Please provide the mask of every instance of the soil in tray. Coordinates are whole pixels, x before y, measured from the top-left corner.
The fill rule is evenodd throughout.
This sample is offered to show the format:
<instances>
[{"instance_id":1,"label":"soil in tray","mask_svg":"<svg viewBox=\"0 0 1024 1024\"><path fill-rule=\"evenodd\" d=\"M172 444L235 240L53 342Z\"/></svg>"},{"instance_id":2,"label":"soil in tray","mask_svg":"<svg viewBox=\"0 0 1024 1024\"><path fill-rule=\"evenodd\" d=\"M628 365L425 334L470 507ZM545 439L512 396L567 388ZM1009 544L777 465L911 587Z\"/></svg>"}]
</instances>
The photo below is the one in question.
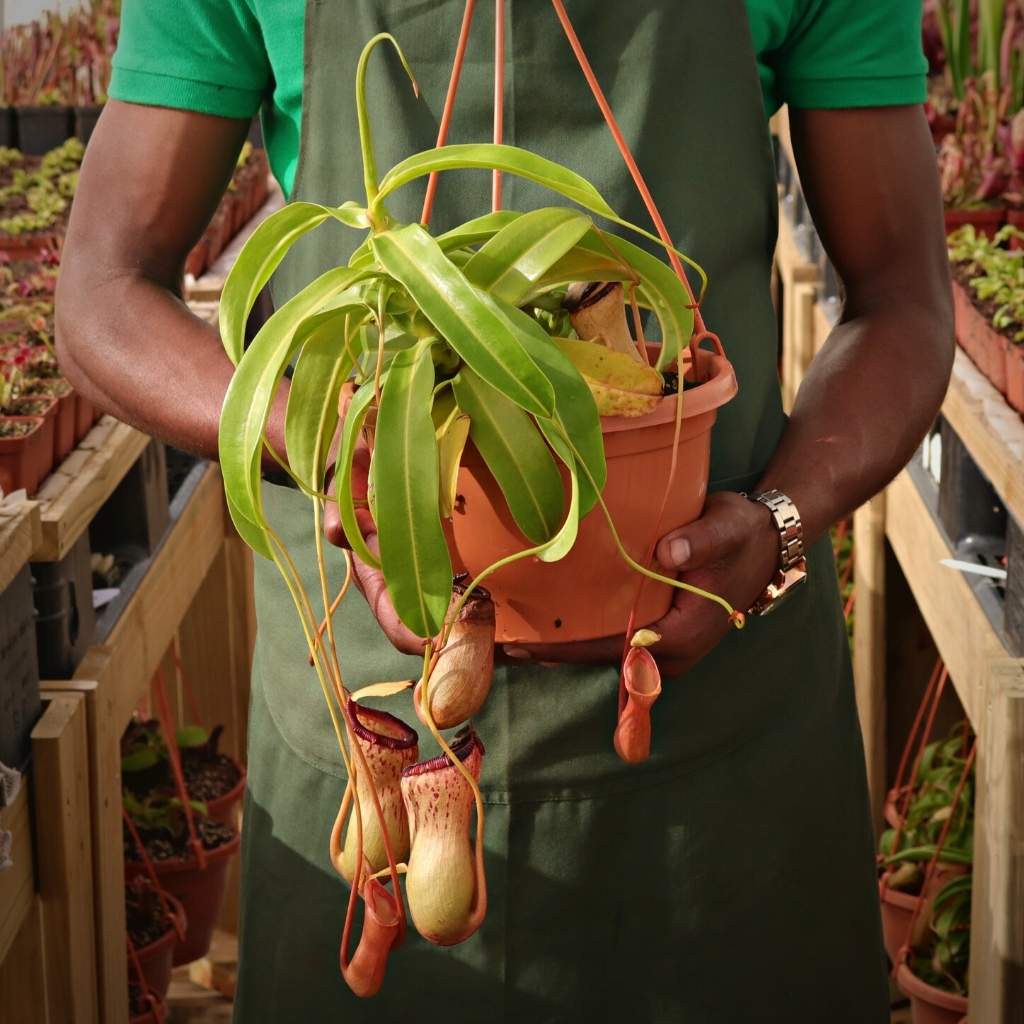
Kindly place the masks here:
<instances>
[{"instance_id":1,"label":"soil in tray","mask_svg":"<svg viewBox=\"0 0 1024 1024\"><path fill-rule=\"evenodd\" d=\"M225 755L217 753L210 756L195 756L192 751L184 750L182 754L182 767L187 789L192 799L205 802L213 801L231 791L239 782L241 775L235 763Z\"/></svg>"},{"instance_id":2,"label":"soil in tray","mask_svg":"<svg viewBox=\"0 0 1024 1024\"><path fill-rule=\"evenodd\" d=\"M31 432L36 426L38 421L34 420L11 420L0 417L0 438L15 438L24 436Z\"/></svg>"},{"instance_id":3,"label":"soil in tray","mask_svg":"<svg viewBox=\"0 0 1024 1024\"><path fill-rule=\"evenodd\" d=\"M138 876L126 881L125 892L126 922L128 934L137 950L143 949L164 935L171 926L167 918L158 891L147 876Z\"/></svg>"},{"instance_id":4,"label":"soil in tray","mask_svg":"<svg viewBox=\"0 0 1024 1024\"><path fill-rule=\"evenodd\" d=\"M150 858L155 862L189 859L192 855L189 839L187 826L176 835L165 829L137 829ZM237 833L230 826L195 815L195 824L197 835L205 850L212 851L233 841ZM138 863L140 859L137 848L126 827L123 831L124 860Z\"/></svg>"}]
</instances>

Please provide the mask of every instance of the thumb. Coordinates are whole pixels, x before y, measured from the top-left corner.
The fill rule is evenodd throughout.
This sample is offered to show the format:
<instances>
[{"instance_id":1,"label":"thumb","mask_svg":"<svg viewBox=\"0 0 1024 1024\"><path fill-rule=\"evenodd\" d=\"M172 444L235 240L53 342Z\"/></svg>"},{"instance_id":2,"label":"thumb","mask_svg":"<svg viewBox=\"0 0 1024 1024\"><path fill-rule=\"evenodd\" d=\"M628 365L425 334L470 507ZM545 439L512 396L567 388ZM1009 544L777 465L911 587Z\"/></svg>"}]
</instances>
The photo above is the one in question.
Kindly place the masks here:
<instances>
[{"instance_id":1,"label":"thumb","mask_svg":"<svg viewBox=\"0 0 1024 1024\"><path fill-rule=\"evenodd\" d=\"M660 540L656 549L657 561L667 568L679 571L690 571L711 565L726 557L739 547L745 534L751 528L750 511L757 511L753 503L739 494L717 493L709 497L700 518L669 533Z\"/></svg>"}]
</instances>

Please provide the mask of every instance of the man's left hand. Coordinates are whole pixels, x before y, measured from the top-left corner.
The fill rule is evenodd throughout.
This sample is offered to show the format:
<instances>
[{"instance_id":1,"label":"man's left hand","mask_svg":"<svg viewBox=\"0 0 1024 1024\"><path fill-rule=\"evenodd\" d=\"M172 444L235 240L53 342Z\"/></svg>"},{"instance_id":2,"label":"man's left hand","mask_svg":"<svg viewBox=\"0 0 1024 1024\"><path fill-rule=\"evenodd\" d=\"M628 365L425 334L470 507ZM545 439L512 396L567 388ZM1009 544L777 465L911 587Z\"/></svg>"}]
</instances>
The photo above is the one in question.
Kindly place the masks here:
<instances>
[{"instance_id":1,"label":"man's left hand","mask_svg":"<svg viewBox=\"0 0 1024 1024\"><path fill-rule=\"evenodd\" d=\"M732 491L710 494L701 518L664 536L656 548L656 559L667 575L677 573L682 580L725 598L741 612L749 608L765 589L779 567L779 536L768 508ZM732 628L721 606L695 594L676 589L671 608L661 620L646 625L662 637L651 649L663 672L670 675L684 673L710 652ZM504 653L513 659L550 663L618 663L624 650L624 636L575 643L507 646Z\"/></svg>"}]
</instances>

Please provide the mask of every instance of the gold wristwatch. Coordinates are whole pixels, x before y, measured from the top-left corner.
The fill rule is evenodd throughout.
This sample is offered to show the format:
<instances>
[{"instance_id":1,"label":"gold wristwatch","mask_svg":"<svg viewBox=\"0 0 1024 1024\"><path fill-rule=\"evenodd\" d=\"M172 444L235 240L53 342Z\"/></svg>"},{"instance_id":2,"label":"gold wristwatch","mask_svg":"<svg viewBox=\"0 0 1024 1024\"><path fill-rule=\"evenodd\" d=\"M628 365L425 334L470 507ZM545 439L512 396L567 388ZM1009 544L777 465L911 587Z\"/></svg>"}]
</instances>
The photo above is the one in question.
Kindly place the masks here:
<instances>
[{"instance_id":1,"label":"gold wristwatch","mask_svg":"<svg viewBox=\"0 0 1024 1024\"><path fill-rule=\"evenodd\" d=\"M801 518L795 504L780 490L770 490L750 498L768 507L780 537L780 552L779 569L766 589L749 610L748 614L762 616L775 609L806 581L807 571Z\"/></svg>"}]
</instances>

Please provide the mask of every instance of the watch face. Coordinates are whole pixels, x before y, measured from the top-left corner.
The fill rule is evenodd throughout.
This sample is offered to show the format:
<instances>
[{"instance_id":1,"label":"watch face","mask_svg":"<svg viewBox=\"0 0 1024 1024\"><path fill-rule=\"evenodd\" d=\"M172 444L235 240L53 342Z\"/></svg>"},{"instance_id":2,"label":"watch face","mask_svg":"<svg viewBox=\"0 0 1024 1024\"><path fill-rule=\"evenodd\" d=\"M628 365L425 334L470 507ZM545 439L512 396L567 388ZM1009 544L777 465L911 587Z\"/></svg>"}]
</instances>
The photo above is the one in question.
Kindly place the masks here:
<instances>
[{"instance_id":1,"label":"watch face","mask_svg":"<svg viewBox=\"0 0 1024 1024\"><path fill-rule=\"evenodd\" d=\"M802 559L798 564L784 572L780 571L749 612L755 615L764 615L778 607L797 589L807 581L806 561Z\"/></svg>"}]
</instances>

